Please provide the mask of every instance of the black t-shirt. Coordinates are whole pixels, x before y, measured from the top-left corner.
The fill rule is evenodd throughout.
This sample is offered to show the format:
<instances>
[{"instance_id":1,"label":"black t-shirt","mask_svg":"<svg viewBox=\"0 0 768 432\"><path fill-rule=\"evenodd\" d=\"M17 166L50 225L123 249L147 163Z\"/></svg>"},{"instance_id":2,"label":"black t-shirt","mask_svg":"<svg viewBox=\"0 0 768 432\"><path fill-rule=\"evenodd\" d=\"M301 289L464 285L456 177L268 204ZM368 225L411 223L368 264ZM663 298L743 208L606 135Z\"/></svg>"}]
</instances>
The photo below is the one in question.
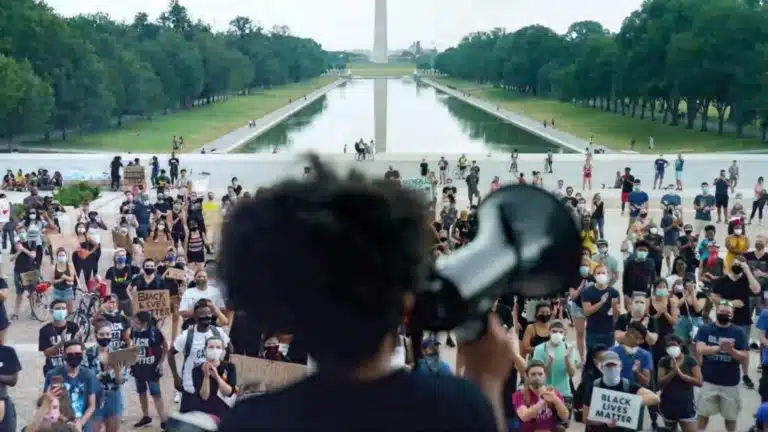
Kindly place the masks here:
<instances>
[{"instance_id":1,"label":"black t-shirt","mask_svg":"<svg viewBox=\"0 0 768 432\"><path fill-rule=\"evenodd\" d=\"M675 375L672 379L663 389L663 395L665 400L665 404L679 402L685 404L691 403L694 399L694 394L693 385L682 380L679 376ZM685 355L683 361L680 367L681 372L689 376L693 376L692 369L698 365L697 361L689 355ZM673 369L672 364L673 359L669 356L664 356L659 361L658 368L664 368L667 374Z\"/></svg>"},{"instance_id":2,"label":"black t-shirt","mask_svg":"<svg viewBox=\"0 0 768 432\"><path fill-rule=\"evenodd\" d=\"M663 243L664 239L662 235L658 234L648 234L645 239L651 247L649 249L649 256L654 258L661 259L662 250L660 249Z\"/></svg>"},{"instance_id":3,"label":"black t-shirt","mask_svg":"<svg viewBox=\"0 0 768 432\"><path fill-rule=\"evenodd\" d=\"M210 414L215 415L220 418L224 416L231 408L218 396L219 386L217 380L209 377L210 383L210 392L207 400L199 399L197 410ZM235 366L231 363L222 363L216 368L219 374L227 383L233 387L237 385L237 379ZM197 366L192 371L192 378L195 390L198 395L202 386L203 380L205 377L201 366Z\"/></svg>"},{"instance_id":4,"label":"black t-shirt","mask_svg":"<svg viewBox=\"0 0 768 432\"><path fill-rule=\"evenodd\" d=\"M126 200L121 203L120 208L120 213L123 214L135 214L135 209L136 205L135 201L131 200L131 201Z\"/></svg>"},{"instance_id":5,"label":"black t-shirt","mask_svg":"<svg viewBox=\"0 0 768 432\"><path fill-rule=\"evenodd\" d=\"M159 277L157 273L153 274L149 282L145 278L143 272L136 276L135 276L131 282L131 285L135 287L137 291L152 290L156 290L165 289L166 287L163 280Z\"/></svg>"},{"instance_id":6,"label":"black t-shirt","mask_svg":"<svg viewBox=\"0 0 768 432\"><path fill-rule=\"evenodd\" d=\"M160 201L158 201L152 206L154 211L161 213L166 213L170 211L171 210L171 206L164 200Z\"/></svg>"},{"instance_id":7,"label":"black t-shirt","mask_svg":"<svg viewBox=\"0 0 768 432\"><path fill-rule=\"evenodd\" d=\"M22 368L15 350L10 346L0 345L0 375L9 376L20 372ZM7 388L5 384L0 383L0 399L7 397Z\"/></svg>"},{"instance_id":8,"label":"black t-shirt","mask_svg":"<svg viewBox=\"0 0 768 432\"><path fill-rule=\"evenodd\" d=\"M648 297L650 285L656 277L655 263L652 259L640 260L631 257L625 261L624 266L622 289L623 294L627 296L632 296L634 292L644 292Z\"/></svg>"},{"instance_id":9,"label":"black t-shirt","mask_svg":"<svg viewBox=\"0 0 768 432\"><path fill-rule=\"evenodd\" d=\"M160 362L163 344L165 340L161 331L156 327L150 327L145 330L132 330L132 337L133 345L139 347L138 361L132 368L132 374L138 379L149 381L156 381L161 377L157 366L161 366Z\"/></svg>"},{"instance_id":10,"label":"black t-shirt","mask_svg":"<svg viewBox=\"0 0 768 432\"><path fill-rule=\"evenodd\" d=\"M21 273L32 271L40 267L36 257L32 257L24 252L19 253L14 262L14 272ZM29 251L38 256L42 255L42 246L35 246L28 242L24 242L20 244ZM38 255L38 249L40 250Z\"/></svg>"},{"instance_id":11,"label":"black t-shirt","mask_svg":"<svg viewBox=\"0 0 768 432\"><path fill-rule=\"evenodd\" d=\"M423 375L397 371L383 378L368 382L353 381L334 375L317 373L294 385L263 395L242 400L226 414L219 430L223 432L248 430L301 430L305 431L360 430L374 428L378 431L402 432L432 430L453 430L496 431L496 425L492 409L484 395L473 383L455 376L433 374Z\"/></svg>"},{"instance_id":12,"label":"black t-shirt","mask_svg":"<svg viewBox=\"0 0 768 432\"><path fill-rule=\"evenodd\" d=\"M177 172L179 168L180 162L178 158L174 157L173 157L169 159L169 167L171 172Z\"/></svg>"},{"instance_id":13,"label":"black t-shirt","mask_svg":"<svg viewBox=\"0 0 768 432\"><path fill-rule=\"evenodd\" d=\"M51 322L45 325L39 330L38 349L41 352L46 350L59 343L74 339L79 330L79 326L71 321L67 321L65 325L60 327L56 327ZM43 370L44 375L49 371L56 367L64 366L63 357L63 346L56 355L51 357L46 358Z\"/></svg>"},{"instance_id":14,"label":"black t-shirt","mask_svg":"<svg viewBox=\"0 0 768 432\"><path fill-rule=\"evenodd\" d=\"M445 186L442 191L443 194L448 195L448 194L452 195L456 195L457 191L457 188L454 186Z\"/></svg>"},{"instance_id":15,"label":"black t-shirt","mask_svg":"<svg viewBox=\"0 0 768 432\"><path fill-rule=\"evenodd\" d=\"M428 173L428 165L426 162L422 162L420 165L420 170L421 176L426 176Z\"/></svg>"},{"instance_id":16,"label":"black t-shirt","mask_svg":"<svg viewBox=\"0 0 768 432\"><path fill-rule=\"evenodd\" d=\"M165 289L169 290L171 296L175 296L179 295L179 288L183 282L176 280L163 277L168 268L167 264L158 265L156 271L158 276L161 278L157 285L163 287L157 289ZM177 264L178 265L173 266L178 269L183 269L185 268Z\"/></svg>"},{"instance_id":17,"label":"black t-shirt","mask_svg":"<svg viewBox=\"0 0 768 432\"><path fill-rule=\"evenodd\" d=\"M622 180L622 184L621 189L623 193L629 193L633 191L634 183L635 179L634 176L630 175L625 175L621 177Z\"/></svg>"},{"instance_id":18,"label":"black t-shirt","mask_svg":"<svg viewBox=\"0 0 768 432\"><path fill-rule=\"evenodd\" d=\"M626 332L628 325L631 321L631 313L624 313L619 316L616 322L615 326L615 330L618 330ZM638 346L650 352L652 348L644 341ZM650 318L646 324L650 325ZM645 325L645 321L642 323Z\"/></svg>"},{"instance_id":19,"label":"black t-shirt","mask_svg":"<svg viewBox=\"0 0 768 432\"><path fill-rule=\"evenodd\" d=\"M123 333L130 328L130 325L127 317L121 313L108 314L103 314L103 318L112 325L112 333L110 347L113 350L118 350L126 347L126 343L123 339Z\"/></svg>"},{"instance_id":20,"label":"black t-shirt","mask_svg":"<svg viewBox=\"0 0 768 432\"><path fill-rule=\"evenodd\" d=\"M768 273L768 253L763 254L760 258L757 258L755 251L751 251L744 254L744 256L752 270L758 269L764 272ZM768 291L768 278L762 277L756 277L759 282L760 282L762 291Z\"/></svg>"},{"instance_id":21,"label":"black t-shirt","mask_svg":"<svg viewBox=\"0 0 768 432\"><path fill-rule=\"evenodd\" d=\"M239 185L233 185L233 190L236 196L240 196L240 195L242 192L242 186L238 184Z\"/></svg>"},{"instance_id":22,"label":"black t-shirt","mask_svg":"<svg viewBox=\"0 0 768 432\"><path fill-rule=\"evenodd\" d=\"M597 426L590 426L589 430L593 432L622 431L633 431L630 429L619 427L611 427L604 424ZM594 382L587 384L583 400L585 406L590 406L594 387ZM623 380L616 386L609 386L602 382L601 381L599 387L604 389L616 391L620 392L624 392L625 386ZM635 395L640 390L641 386L634 382L629 382L625 385L628 391L626 393ZM639 424L642 429L642 409Z\"/></svg>"},{"instance_id":23,"label":"black t-shirt","mask_svg":"<svg viewBox=\"0 0 768 432\"><path fill-rule=\"evenodd\" d=\"M615 288L609 287L601 290L593 284L589 284L583 291L581 297L582 301L594 304L599 303L603 295L608 294L608 300L602 305L598 311L587 317L587 324L589 329L595 333L608 334L614 332L613 313L612 315L613 308L612 303L614 299L620 299L620 294Z\"/></svg>"},{"instance_id":24,"label":"black t-shirt","mask_svg":"<svg viewBox=\"0 0 768 432\"><path fill-rule=\"evenodd\" d=\"M684 300L683 302L684 294L682 293L675 293L675 295L679 301L679 308L680 316L684 316L701 317L701 311L697 312L692 304L687 304ZM695 296L696 300L707 299L707 295L702 292L697 292Z\"/></svg>"},{"instance_id":25,"label":"black t-shirt","mask_svg":"<svg viewBox=\"0 0 768 432\"><path fill-rule=\"evenodd\" d=\"M729 300L740 300L744 303L744 307L734 307L733 324L741 326L752 325L752 318L749 309L749 299L754 295L749 287L749 282L746 276L742 274L737 280L732 280L727 274L713 284L713 293L719 295L722 299Z\"/></svg>"},{"instance_id":26,"label":"black t-shirt","mask_svg":"<svg viewBox=\"0 0 768 432\"><path fill-rule=\"evenodd\" d=\"M129 300L127 289L132 278L141 273L141 271L138 267L125 265L123 268L111 267L107 270L105 277L111 284L111 292L117 295L119 300L122 301Z\"/></svg>"}]
</instances>

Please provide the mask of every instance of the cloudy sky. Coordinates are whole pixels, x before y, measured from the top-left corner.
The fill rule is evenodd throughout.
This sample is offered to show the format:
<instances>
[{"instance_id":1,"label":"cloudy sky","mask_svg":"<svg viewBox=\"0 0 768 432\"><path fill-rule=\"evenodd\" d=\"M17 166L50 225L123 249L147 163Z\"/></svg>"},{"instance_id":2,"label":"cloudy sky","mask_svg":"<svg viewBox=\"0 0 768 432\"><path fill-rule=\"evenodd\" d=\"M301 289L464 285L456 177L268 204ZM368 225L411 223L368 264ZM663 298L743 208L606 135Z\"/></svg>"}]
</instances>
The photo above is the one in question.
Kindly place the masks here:
<instances>
[{"instance_id":1,"label":"cloudy sky","mask_svg":"<svg viewBox=\"0 0 768 432\"><path fill-rule=\"evenodd\" d=\"M388 0L389 49L406 48L413 42L419 40L426 46L435 45L441 50L454 45L466 34L474 31L502 27L512 30L531 24L541 24L563 33L573 21L596 20L613 31L619 30L623 19L640 5L640 0ZM374 0L181 0L182 4L187 7L194 19L201 19L219 29L225 29L232 18L238 15L248 16L267 28L277 25L287 25L293 34L312 37L329 50L358 49L370 49L373 41ZM105 12L119 20L131 21L136 12L144 11L156 18L167 6L165 0L45 0L65 17L85 13Z\"/></svg>"}]
</instances>

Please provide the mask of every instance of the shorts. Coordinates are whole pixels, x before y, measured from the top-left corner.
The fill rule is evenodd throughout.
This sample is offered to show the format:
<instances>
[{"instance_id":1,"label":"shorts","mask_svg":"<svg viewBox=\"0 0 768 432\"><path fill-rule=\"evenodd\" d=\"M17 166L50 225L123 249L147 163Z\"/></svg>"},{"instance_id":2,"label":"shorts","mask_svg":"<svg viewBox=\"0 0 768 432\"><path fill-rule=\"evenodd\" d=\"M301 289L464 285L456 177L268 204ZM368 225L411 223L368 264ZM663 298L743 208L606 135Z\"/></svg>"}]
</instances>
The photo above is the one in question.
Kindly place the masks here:
<instances>
[{"instance_id":1,"label":"shorts","mask_svg":"<svg viewBox=\"0 0 768 432\"><path fill-rule=\"evenodd\" d=\"M585 338L587 347L592 347L598 344L602 344L610 348L615 345L615 333L613 332L606 333L594 332L590 332L587 326L586 334Z\"/></svg>"},{"instance_id":2,"label":"shorts","mask_svg":"<svg viewBox=\"0 0 768 432\"><path fill-rule=\"evenodd\" d=\"M693 233L698 235L702 233L704 229L707 225L711 225L712 223L711 219L709 220L702 220L696 219L694 220L693 229L694 229Z\"/></svg>"},{"instance_id":3,"label":"shorts","mask_svg":"<svg viewBox=\"0 0 768 432\"><path fill-rule=\"evenodd\" d=\"M571 301L568 305L569 312L572 318L583 318L586 316L584 312L582 307L578 306L576 303Z\"/></svg>"},{"instance_id":4,"label":"shorts","mask_svg":"<svg viewBox=\"0 0 768 432\"><path fill-rule=\"evenodd\" d=\"M628 202L628 198L630 193L628 192L622 192L621 195L621 202L625 204L626 203Z\"/></svg>"},{"instance_id":5,"label":"shorts","mask_svg":"<svg viewBox=\"0 0 768 432\"><path fill-rule=\"evenodd\" d=\"M16 291L17 296L19 295L23 295L25 291L21 277L21 273L17 272L14 271L14 283Z\"/></svg>"},{"instance_id":6,"label":"shorts","mask_svg":"<svg viewBox=\"0 0 768 432\"><path fill-rule=\"evenodd\" d=\"M675 177L678 181L682 180L683 171L675 171Z\"/></svg>"},{"instance_id":7,"label":"shorts","mask_svg":"<svg viewBox=\"0 0 768 432\"><path fill-rule=\"evenodd\" d=\"M675 257L679 256L679 251L678 246L672 245L664 245L663 248L663 256L666 257L674 256Z\"/></svg>"},{"instance_id":8,"label":"shorts","mask_svg":"<svg viewBox=\"0 0 768 432\"><path fill-rule=\"evenodd\" d=\"M5 402L5 415L2 421L0 421L0 430L5 431L17 431L17 414L14 403L10 397L6 397L1 400Z\"/></svg>"},{"instance_id":9,"label":"shorts","mask_svg":"<svg viewBox=\"0 0 768 432\"><path fill-rule=\"evenodd\" d=\"M148 390L151 396L161 396L161 387L159 381L149 381L137 378L135 378L136 390L138 394L145 394Z\"/></svg>"},{"instance_id":10,"label":"shorts","mask_svg":"<svg viewBox=\"0 0 768 432\"><path fill-rule=\"evenodd\" d=\"M120 390L114 390L112 391L103 391L101 395L101 400L99 406L95 411L93 418L95 420L104 420L113 417L121 417L124 412L124 406L122 394Z\"/></svg>"},{"instance_id":11,"label":"shorts","mask_svg":"<svg viewBox=\"0 0 768 432\"><path fill-rule=\"evenodd\" d=\"M738 385L732 386L723 386L704 382L700 390L697 404L699 411L699 415L706 417L712 417L719 414L727 421L737 421L742 404Z\"/></svg>"},{"instance_id":12,"label":"shorts","mask_svg":"<svg viewBox=\"0 0 768 432\"><path fill-rule=\"evenodd\" d=\"M187 262L190 263L204 263L205 261L205 252L206 251L203 250L199 251L188 251L187 254Z\"/></svg>"},{"instance_id":13,"label":"shorts","mask_svg":"<svg viewBox=\"0 0 768 432\"><path fill-rule=\"evenodd\" d=\"M730 198L726 195L716 195L715 198L715 202L716 208L720 209L721 208L726 208L727 210L729 199Z\"/></svg>"},{"instance_id":14,"label":"shorts","mask_svg":"<svg viewBox=\"0 0 768 432\"><path fill-rule=\"evenodd\" d=\"M657 171L655 172L654 181L663 181L664 177L664 171Z\"/></svg>"},{"instance_id":15,"label":"shorts","mask_svg":"<svg viewBox=\"0 0 768 432\"><path fill-rule=\"evenodd\" d=\"M696 421L697 415L694 400L692 399L688 401L684 400L679 397L664 398L663 392L660 407L660 411L664 420L669 423L678 422L689 422Z\"/></svg>"},{"instance_id":16,"label":"shorts","mask_svg":"<svg viewBox=\"0 0 768 432\"><path fill-rule=\"evenodd\" d=\"M57 300L69 302L74 300L74 290L71 288L64 289L60 289L54 288L53 291L53 300Z\"/></svg>"}]
</instances>

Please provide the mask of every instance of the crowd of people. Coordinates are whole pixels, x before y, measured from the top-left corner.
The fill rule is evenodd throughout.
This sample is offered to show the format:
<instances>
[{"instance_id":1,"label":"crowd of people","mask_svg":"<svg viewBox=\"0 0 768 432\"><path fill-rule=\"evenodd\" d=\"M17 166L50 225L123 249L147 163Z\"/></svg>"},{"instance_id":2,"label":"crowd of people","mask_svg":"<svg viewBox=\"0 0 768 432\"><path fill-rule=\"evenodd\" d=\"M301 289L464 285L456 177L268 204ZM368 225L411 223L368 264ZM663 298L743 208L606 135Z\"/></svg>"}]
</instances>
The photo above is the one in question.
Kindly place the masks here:
<instances>
[{"instance_id":1,"label":"crowd of people","mask_svg":"<svg viewBox=\"0 0 768 432\"><path fill-rule=\"evenodd\" d=\"M51 175L47 169L41 168L37 170L25 173L19 168L15 174L12 169L8 169L2 180L2 184L0 184L0 190L9 191L27 191L33 188L50 191L59 188L63 185L63 179L62 175L59 171L55 171Z\"/></svg>"},{"instance_id":2,"label":"crowd of people","mask_svg":"<svg viewBox=\"0 0 768 432\"><path fill-rule=\"evenodd\" d=\"M249 403L231 406L249 391L268 395L274 390L261 383L241 383L230 355L235 354L307 365L309 351L323 365L323 346L337 348L340 341L317 346L310 335L336 323L335 319L295 334L254 324L245 311L234 311L223 293L218 262L219 231L224 219L245 231L256 216L247 212L306 186L316 198L328 188L367 188L365 194L391 194L389 207L411 198L374 183L351 187L342 179L330 180L333 185L319 185L323 167L315 164L298 187L290 183L249 194L235 177L222 198L195 190L175 153L163 166L157 158L150 159L147 182L127 189L114 222L86 204L70 213L75 250L50 244L46 233L63 234L59 217L65 209L32 187L22 215L0 220L0 225L11 226L7 249L13 278L0 278L0 300L9 298L10 283L16 295L12 315L0 309L0 430L14 430L17 414L5 388L16 385L21 366L12 347L3 345L11 322L23 319L22 299L40 286L25 284L23 274L36 270L50 286L50 321L39 329L39 349L44 359L44 389L26 431L47 431L60 424L79 431L116 431L121 428L129 382L133 380L142 415L134 427L152 425L151 398L159 425L165 430L172 400L184 412L202 411L218 419L232 417L223 427L250 425L275 427L306 424L320 412L289 419L279 400L264 398L272 423L248 418L266 410ZM622 216L628 203L627 234L619 246L621 256L611 254L605 234L605 207L599 193L588 197L561 180L552 193L573 211L580 225L583 250L578 282L563 297L539 299L504 294L493 305L508 351L510 369L494 373L505 378L498 395L500 412L476 403L474 426L483 430L487 421L506 424L508 430L565 430L570 422L585 422L589 431L623 430L614 422L597 422L589 417L593 391L597 388L638 395L655 427L678 427L685 432L705 429L711 417L722 416L725 430L733 431L742 405L739 387L756 388L750 376L749 350L768 344L768 257L763 236L749 238L747 230L757 212L760 223L766 196L761 177L757 183L751 217L734 191L739 169L724 171L713 181L714 196L706 182L691 204L684 203L673 187L658 203L663 212L658 221L649 215L649 197L629 167L621 174ZM469 207L458 208L459 185L447 181L448 162L441 157L434 172L423 159L417 174L431 183L431 200L418 202L427 212L431 259L453 253L473 241L478 231L477 207L482 197L502 187L497 176L481 191L479 166L462 155L457 164L467 187ZM418 376L475 378L487 365L460 343L454 369L441 359L440 338L411 327L401 304L391 346L386 345L391 364ZM131 297L143 290L168 290L172 310L167 321L135 308ZM93 343L83 339L83 328L72 319L77 299L88 292L97 293L101 305L89 320ZM102 242L105 236L129 238L126 247L115 247L109 268L100 268ZM126 365L110 361L110 353L139 346L136 364ZM122 189L122 160L117 156L110 166L114 189ZM270 279L264 262L256 266L265 274L253 275L245 262L240 268L251 283ZM159 383L167 365L177 393L164 396ZM360 389L333 387L356 408ZM163 257L147 256L148 244L165 244ZM758 390L762 402L768 401L768 377L761 378ZM474 424L454 412L445 420L457 426ZM389 185L403 178L392 166L383 177ZM662 187L664 164L656 160L657 174L653 187ZM721 249L715 240L718 229L728 231ZM451 381L441 381L444 391L463 390ZM373 307L354 290L349 298ZM308 302L321 294L301 291ZM518 173L516 151L509 170ZM694 209L693 221L683 220L688 209ZM182 280L172 275L171 269L184 271ZM385 230L375 234L383 247ZM302 400L296 389L289 400ZM334 255L322 262L336 265ZM262 231L266 248L271 236ZM457 345L449 334L446 344ZM496 396L485 393L492 405ZM128 164L142 166L138 159Z\"/></svg>"}]
</instances>

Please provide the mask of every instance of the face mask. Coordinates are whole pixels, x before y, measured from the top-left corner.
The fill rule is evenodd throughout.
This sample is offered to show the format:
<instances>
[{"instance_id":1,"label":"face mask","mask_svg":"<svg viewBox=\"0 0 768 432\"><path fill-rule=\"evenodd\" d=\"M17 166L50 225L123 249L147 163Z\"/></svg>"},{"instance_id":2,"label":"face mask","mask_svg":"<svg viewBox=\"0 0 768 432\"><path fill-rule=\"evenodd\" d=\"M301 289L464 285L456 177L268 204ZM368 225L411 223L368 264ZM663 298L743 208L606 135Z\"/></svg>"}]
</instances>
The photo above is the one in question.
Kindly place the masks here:
<instances>
[{"instance_id":1,"label":"face mask","mask_svg":"<svg viewBox=\"0 0 768 432\"><path fill-rule=\"evenodd\" d=\"M607 385L612 387L618 385L621 381L621 370L617 367L614 366L610 367L603 367L603 382Z\"/></svg>"},{"instance_id":2,"label":"face mask","mask_svg":"<svg viewBox=\"0 0 768 432\"><path fill-rule=\"evenodd\" d=\"M730 323L731 321L731 317L726 313L718 313L716 316L717 322L722 325L726 325Z\"/></svg>"},{"instance_id":3,"label":"face mask","mask_svg":"<svg viewBox=\"0 0 768 432\"><path fill-rule=\"evenodd\" d=\"M656 234L658 233L658 229L656 228L651 228L650 231L651 234Z\"/></svg>"},{"instance_id":4,"label":"face mask","mask_svg":"<svg viewBox=\"0 0 768 432\"><path fill-rule=\"evenodd\" d=\"M199 327L203 329L207 328L211 325L212 319L211 317L200 317L202 318L198 318L196 322L198 326Z\"/></svg>"},{"instance_id":5,"label":"face mask","mask_svg":"<svg viewBox=\"0 0 768 432\"><path fill-rule=\"evenodd\" d=\"M197 287L205 287L207 284L207 280L205 279L196 279L195 282Z\"/></svg>"},{"instance_id":6,"label":"face mask","mask_svg":"<svg viewBox=\"0 0 768 432\"><path fill-rule=\"evenodd\" d=\"M66 310L58 309L53 311L52 316L54 321L61 322L65 320L68 314Z\"/></svg>"},{"instance_id":7,"label":"face mask","mask_svg":"<svg viewBox=\"0 0 768 432\"><path fill-rule=\"evenodd\" d=\"M625 348L626 352L630 355L634 355L637 351L637 347L633 347L625 346Z\"/></svg>"},{"instance_id":8,"label":"face mask","mask_svg":"<svg viewBox=\"0 0 768 432\"><path fill-rule=\"evenodd\" d=\"M734 234L737 235L741 235L743 234L743 230L741 229L734 229Z\"/></svg>"},{"instance_id":9,"label":"face mask","mask_svg":"<svg viewBox=\"0 0 768 432\"><path fill-rule=\"evenodd\" d=\"M111 340L111 338L97 338L97 343L102 347L106 347L110 344Z\"/></svg>"},{"instance_id":10,"label":"face mask","mask_svg":"<svg viewBox=\"0 0 768 432\"><path fill-rule=\"evenodd\" d=\"M663 297L669 296L668 295L668 290L665 288L658 288L656 291L656 296Z\"/></svg>"},{"instance_id":11,"label":"face mask","mask_svg":"<svg viewBox=\"0 0 768 432\"><path fill-rule=\"evenodd\" d=\"M666 348L666 351L668 355L674 358L677 358L680 354L682 349L678 346L670 346Z\"/></svg>"},{"instance_id":12,"label":"face mask","mask_svg":"<svg viewBox=\"0 0 768 432\"><path fill-rule=\"evenodd\" d=\"M70 354L66 354L65 357L65 361L70 368L75 368L79 366L82 362L83 358L83 354L81 353L72 353Z\"/></svg>"},{"instance_id":13,"label":"face mask","mask_svg":"<svg viewBox=\"0 0 768 432\"><path fill-rule=\"evenodd\" d=\"M638 251L636 254L638 260L643 261L647 258L648 252L646 251Z\"/></svg>"},{"instance_id":14,"label":"face mask","mask_svg":"<svg viewBox=\"0 0 768 432\"><path fill-rule=\"evenodd\" d=\"M692 234L692 230L687 230L683 232L685 233L686 236L691 236Z\"/></svg>"},{"instance_id":15,"label":"face mask","mask_svg":"<svg viewBox=\"0 0 768 432\"><path fill-rule=\"evenodd\" d=\"M116 264L121 265L122 265L126 264L127 260L127 258L122 256L120 256L115 259Z\"/></svg>"},{"instance_id":16,"label":"face mask","mask_svg":"<svg viewBox=\"0 0 768 432\"><path fill-rule=\"evenodd\" d=\"M563 342L564 338L564 334L563 333L555 332L556 333L551 333L550 337L550 341L555 345L558 345Z\"/></svg>"},{"instance_id":17,"label":"face mask","mask_svg":"<svg viewBox=\"0 0 768 432\"><path fill-rule=\"evenodd\" d=\"M609 278L607 274L597 274L595 277L597 283L601 285L607 285L609 281Z\"/></svg>"},{"instance_id":18,"label":"face mask","mask_svg":"<svg viewBox=\"0 0 768 432\"><path fill-rule=\"evenodd\" d=\"M167 255L166 258L167 261L171 262L175 262L176 260L176 256L174 255Z\"/></svg>"},{"instance_id":19,"label":"face mask","mask_svg":"<svg viewBox=\"0 0 768 432\"><path fill-rule=\"evenodd\" d=\"M165 225L158 225L157 228L160 232L161 231L165 230Z\"/></svg>"},{"instance_id":20,"label":"face mask","mask_svg":"<svg viewBox=\"0 0 768 432\"><path fill-rule=\"evenodd\" d=\"M634 186L633 189L635 191L640 191L640 186Z\"/></svg>"},{"instance_id":21,"label":"face mask","mask_svg":"<svg viewBox=\"0 0 768 432\"><path fill-rule=\"evenodd\" d=\"M761 251L764 249L765 245L761 243L756 243L755 246L756 250Z\"/></svg>"},{"instance_id":22,"label":"face mask","mask_svg":"<svg viewBox=\"0 0 768 432\"><path fill-rule=\"evenodd\" d=\"M128 229L126 228L120 228L119 233L122 235L126 235L128 233Z\"/></svg>"},{"instance_id":23,"label":"face mask","mask_svg":"<svg viewBox=\"0 0 768 432\"><path fill-rule=\"evenodd\" d=\"M708 194L709 190L710 189L705 187L703 188L702 189L703 194L706 194L704 195Z\"/></svg>"},{"instance_id":24,"label":"face mask","mask_svg":"<svg viewBox=\"0 0 768 432\"><path fill-rule=\"evenodd\" d=\"M734 274L738 275L742 273L743 272L743 268L741 266L737 265L732 265L731 270Z\"/></svg>"},{"instance_id":25,"label":"face mask","mask_svg":"<svg viewBox=\"0 0 768 432\"><path fill-rule=\"evenodd\" d=\"M67 261L67 257L65 256L57 256L57 259L58 263L66 263Z\"/></svg>"},{"instance_id":26,"label":"face mask","mask_svg":"<svg viewBox=\"0 0 768 432\"><path fill-rule=\"evenodd\" d=\"M538 322L544 323L549 322L551 318L551 315L547 314L548 315L537 315L536 318Z\"/></svg>"},{"instance_id":27,"label":"face mask","mask_svg":"<svg viewBox=\"0 0 768 432\"><path fill-rule=\"evenodd\" d=\"M175 266L178 269L184 269L186 265L186 263L181 262L177 262Z\"/></svg>"},{"instance_id":28,"label":"face mask","mask_svg":"<svg viewBox=\"0 0 768 432\"><path fill-rule=\"evenodd\" d=\"M155 270L154 268L145 268L144 270L145 274L150 275L154 274Z\"/></svg>"},{"instance_id":29,"label":"face mask","mask_svg":"<svg viewBox=\"0 0 768 432\"><path fill-rule=\"evenodd\" d=\"M22 242L26 241L27 239L27 234L25 233L19 233L18 236L19 240Z\"/></svg>"},{"instance_id":30,"label":"face mask","mask_svg":"<svg viewBox=\"0 0 768 432\"><path fill-rule=\"evenodd\" d=\"M637 313L641 313L645 312L645 304L643 303L634 303L633 306L633 311Z\"/></svg>"},{"instance_id":31,"label":"face mask","mask_svg":"<svg viewBox=\"0 0 768 432\"><path fill-rule=\"evenodd\" d=\"M544 384L544 380L540 377L532 377L534 378L529 378L527 381L529 384L531 388L536 389L541 388Z\"/></svg>"},{"instance_id":32,"label":"face mask","mask_svg":"<svg viewBox=\"0 0 768 432\"><path fill-rule=\"evenodd\" d=\"M580 270L580 275L583 277L585 277L589 275L589 267L583 266L581 266L579 272Z\"/></svg>"},{"instance_id":33,"label":"face mask","mask_svg":"<svg viewBox=\"0 0 768 432\"><path fill-rule=\"evenodd\" d=\"M606 255L608 252L608 248L602 247L603 248L599 248L598 250L601 255Z\"/></svg>"},{"instance_id":34,"label":"face mask","mask_svg":"<svg viewBox=\"0 0 768 432\"><path fill-rule=\"evenodd\" d=\"M37 217L37 215L35 214L29 214L29 219L31 220L35 220Z\"/></svg>"},{"instance_id":35,"label":"face mask","mask_svg":"<svg viewBox=\"0 0 768 432\"><path fill-rule=\"evenodd\" d=\"M78 228L77 231L77 233L82 234L84 234L86 230L83 228Z\"/></svg>"},{"instance_id":36,"label":"face mask","mask_svg":"<svg viewBox=\"0 0 768 432\"><path fill-rule=\"evenodd\" d=\"M208 348L206 351L206 359L210 361L214 361L221 360L222 358L222 349L220 348Z\"/></svg>"}]
</instances>

